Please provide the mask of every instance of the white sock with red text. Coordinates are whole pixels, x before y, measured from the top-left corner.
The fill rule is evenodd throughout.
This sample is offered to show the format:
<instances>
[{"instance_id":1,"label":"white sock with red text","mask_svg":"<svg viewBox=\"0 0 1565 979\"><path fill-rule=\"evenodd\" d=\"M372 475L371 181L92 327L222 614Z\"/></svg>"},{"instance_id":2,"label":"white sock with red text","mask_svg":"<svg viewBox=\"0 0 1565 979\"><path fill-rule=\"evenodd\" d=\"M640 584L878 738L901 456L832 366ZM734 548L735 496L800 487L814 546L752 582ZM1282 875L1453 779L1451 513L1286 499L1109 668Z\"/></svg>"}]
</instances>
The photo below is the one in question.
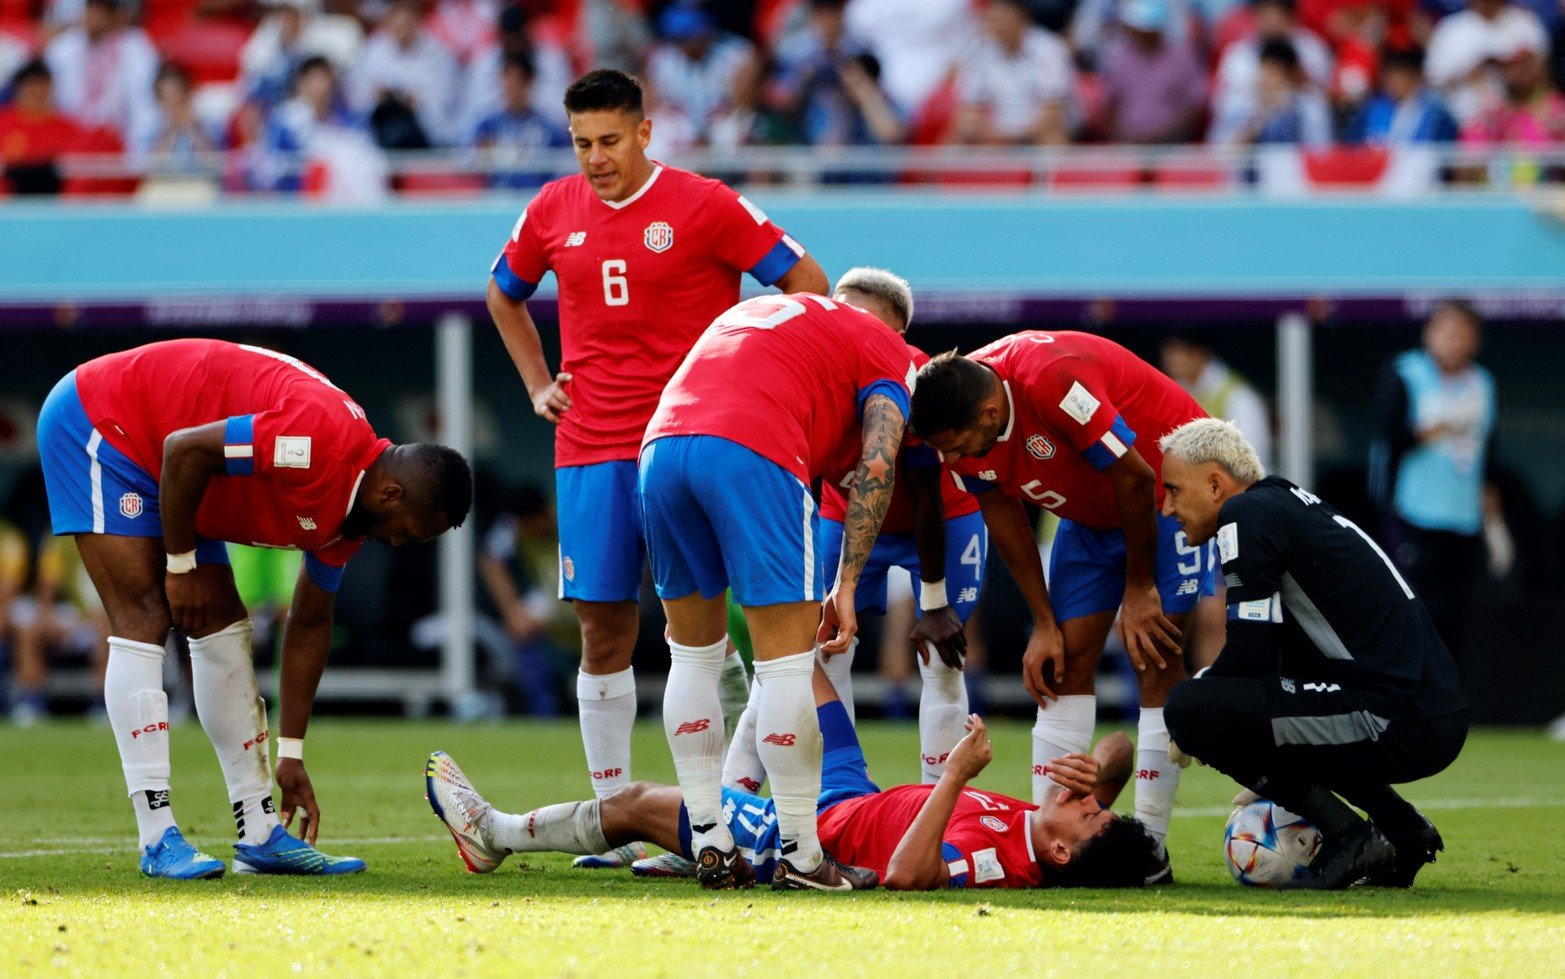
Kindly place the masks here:
<instances>
[{"instance_id":1,"label":"white sock with red text","mask_svg":"<svg viewBox=\"0 0 1565 979\"><path fill-rule=\"evenodd\" d=\"M198 717L216 752L224 776L240 842L253 845L265 842L278 822L273 805L268 749L269 735L264 701L260 697L252 659L252 623L247 617L205 637L189 639L193 695Z\"/></svg>"},{"instance_id":2,"label":"white sock with red text","mask_svg":"<svg viewBox=\"0 0 1565 979\"><path fill-rule=\"evenodd\" d=\"M1090 749L1096 717L1096 695L1069 695L1059 697L1046 708L1040 708L1032 731L1033 749L1032 789L1034 804L1041 804L1048 793L1060 791L1061 786L1048 777L1048 766L1052 759L1076 752L1087 753Z\"/></svg>"},{"instance_id":3,"label":"white sock with red text","mask_svg":"<svg viewBox=\"0 0 1565 979\"><path fill-rule=\"evenodd\" d=\"M577 693L580 727L593 790L598 799L611 794L631 782L631 735L637 711L633 667L616 673L600 675L578 672Z\"/></svg>"},{"instance_id":4,"label":"white sock with red text","mask_svg":"<svg viewBox=\"0 0 1565 979\"><path fill-rule=\"evenodd\" d=\"M141 847L154 845L175 821L169 798L170 776L169 733L167 698L162 688L164 647L111 636L104 686L105 707L120 756L126 784L136 817Z\"/></svg>"},{"instance_id":5,"label":"white sock with red text","mask_svg":"<svg viewBox=\"0 0 1565 979\"><path fill-rule=\"evenodd\" d=\"M766 773L758 751L757 738L757 719L760 682L752 682L748 703L736 724L723 767L722 782L723 787L737 788L752 794L757 794L765 783Z\"/></svg>"},{"instance_id":6,"label":"white sock with red text","mask_svg":"<svg viewBox=\"0 0 1565 979\"><path fill-rule=\"evenodd\" d=\"M854 637L850 641L847 651L833 656L819 655L823 672L831 683L848 714L850 721L856 722L856 714L851 670L859 643L858 637Z\"/></svg>"},{"instance_id":7,"label":"white sock with red text","mask_svg":"<svg viewBox=\"0 0 1565 979\"><path fill-rule=\"evenodd\" d=\"M726 851L733 848L733 838L722 818L722 784L724 729L719 689L727 642L726 638L706 647L690 647L669 641L671 663L664 697L663 723L690 823L692 853L712 845Z\"/></svg>"},{"instance_id":8,"label":"white sock with red text","mask_svg":"<svg viewBox=\"0 0 1565 979\"><path fill-rule=\"evenodd\" d=\"M513 853L540 852L558 852L579 855L604 853L610 848L603 832L601 820L601 798L592 800L550 805L522 814L492 812L490 819L490 835L493 846Z\"/></svg>"},{"instance_id":9,"label":"white sock with red text","mask_svg":"<svg viewBox=\"0 0 1565 979\"><path fill-rule=\"evenodd\" d=\"M1134 814L1161 845L1169 830L1174 799L1181 775L1181 768L1168 758L1170 739L1165 722L1163 708L1142 707L1139 714L1136 758Z\"/></svg>"},{"instance_id":10,"label":"white sock with red text","mask_svg":"<svg viewBox=\"0 0 1565 979\"><path fill-rule=\"evenodd\" d=\"M768 661L756 661L756 681L761 687L757 716L759 752L769 779L778 818L782 855L800 872L808 873L819 867L822 853L817 831L816 812L821 784L822 742L811 683L817 655L813 650Z\"/></svg>"},{"instance_id":11,"label":"white sock with red text","mask_svg":"<svg viewBox=\"0 0 1565 979\"><path fill-rule=\"evenodd\" d=\"M922 780L926 784L936 783L944 772L946 759L950 752L965 735L965 724L969 709L969 701L963 672L948 666L932 653L928 665L919 658L919 671L923 682L918 717Z\"/></svg>"}]
</instances>

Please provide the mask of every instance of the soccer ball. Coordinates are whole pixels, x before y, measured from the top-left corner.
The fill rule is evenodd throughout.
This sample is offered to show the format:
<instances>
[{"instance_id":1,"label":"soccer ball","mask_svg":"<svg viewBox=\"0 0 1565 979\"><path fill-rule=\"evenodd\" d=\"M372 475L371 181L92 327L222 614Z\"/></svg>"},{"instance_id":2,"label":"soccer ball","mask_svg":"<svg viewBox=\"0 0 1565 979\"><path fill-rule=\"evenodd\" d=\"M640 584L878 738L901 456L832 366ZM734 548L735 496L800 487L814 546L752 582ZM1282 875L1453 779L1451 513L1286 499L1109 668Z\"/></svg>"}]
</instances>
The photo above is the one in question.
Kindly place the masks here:
<instances>
[{"instance_id":1,"label":"soccer ball","mask_svg":"<svg viewBox=\"0 0 1565 979\"><path fill-rule=\"evenodd\" d=\"M1236 881L1247 886L1274 887L1302 877L1321 847L1323 834L1309 821L1267 800L1258 800L1235 810L1228 820L1224 832L1224 851L1227 868Z\"/></svg>"}]
</instances>

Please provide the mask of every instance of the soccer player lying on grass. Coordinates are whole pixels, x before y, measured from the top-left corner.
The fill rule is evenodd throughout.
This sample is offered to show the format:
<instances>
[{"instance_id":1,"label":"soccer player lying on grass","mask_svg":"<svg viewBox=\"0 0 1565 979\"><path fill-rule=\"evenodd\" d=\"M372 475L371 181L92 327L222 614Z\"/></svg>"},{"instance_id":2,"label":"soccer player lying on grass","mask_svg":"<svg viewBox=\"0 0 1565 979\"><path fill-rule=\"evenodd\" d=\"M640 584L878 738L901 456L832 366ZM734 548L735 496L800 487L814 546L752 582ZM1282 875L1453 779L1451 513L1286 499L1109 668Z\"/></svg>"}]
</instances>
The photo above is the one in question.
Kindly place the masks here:
<instances>
[{"instance_id":1,"label":"soccer player lying on grass","mask_svg":"<svg viewBox=\"0 0 1565 979\"><path fill-rule=\"evenodd\" d=\"M813 682L824 752L819 822L822 847L840 861L875 871L889 890L930 890L948 887L1140 887L1159 862L1158 846L1139 822L1107 811L1132 772L1132 747L1122 732L1101 740L1091 755L1077 753L1051 760L1051 777L1061 786L1038 806L968 786L990 761L991 748L983 721L973 714L968 733L951 752L939 782L879 789L868 777L865 759L846 709L819 668ZM678 787L638 781L603 799L550 805L522 814L499 813L473 788L451 756L437 750L426 766L426 793L435 814L445 822L470 873L494 871L509 853L524 852L594 853L631 840L646 840L688 857L691 851L689 822ZM722 814L738 846L761 880L771 876L780 842L773 801L726 787Z\"/></svg>"}]
</instances>

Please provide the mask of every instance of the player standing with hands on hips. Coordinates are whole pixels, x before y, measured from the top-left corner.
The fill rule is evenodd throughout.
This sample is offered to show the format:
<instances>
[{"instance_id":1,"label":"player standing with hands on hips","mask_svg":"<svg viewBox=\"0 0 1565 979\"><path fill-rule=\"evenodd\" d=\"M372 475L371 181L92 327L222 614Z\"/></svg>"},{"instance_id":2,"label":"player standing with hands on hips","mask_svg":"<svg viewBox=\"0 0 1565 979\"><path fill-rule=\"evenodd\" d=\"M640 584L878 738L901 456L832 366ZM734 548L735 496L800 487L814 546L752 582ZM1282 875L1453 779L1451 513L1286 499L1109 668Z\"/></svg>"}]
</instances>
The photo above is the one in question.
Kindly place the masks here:
<instances>
[{"instance_id":1,"label":"player standing with hands on hips","mask_svg":"<svg viewBox=\"0 0 1565 979\"><path fill-rule=\"evenodd\" d=\"M566 92L565 105L581 173L548 183L526 208L492 268L487 305L529 393L535 413L556 425L555 457L562 597L572 601L580 623L583 650L578 695L583 742L596 795L606 795L631 782L631 732L637 708L632 658L639 623L636 604L645 556L636 500L636 460L645 429L665 385L708 324L738 301L742 273L785 292L825 293L829 284L819 264L750 202L720 182L660 164L645 155L652 131L637 79L617 70L597 70L580 77ZM526 301L551 269L558 283L563 362L558 374L550 372ZM731 655L725 666L725 687L742 707L746 695L743 663ZM599 863L617 866L640 854L627 850Z\"/></svg>"}]
</instances>

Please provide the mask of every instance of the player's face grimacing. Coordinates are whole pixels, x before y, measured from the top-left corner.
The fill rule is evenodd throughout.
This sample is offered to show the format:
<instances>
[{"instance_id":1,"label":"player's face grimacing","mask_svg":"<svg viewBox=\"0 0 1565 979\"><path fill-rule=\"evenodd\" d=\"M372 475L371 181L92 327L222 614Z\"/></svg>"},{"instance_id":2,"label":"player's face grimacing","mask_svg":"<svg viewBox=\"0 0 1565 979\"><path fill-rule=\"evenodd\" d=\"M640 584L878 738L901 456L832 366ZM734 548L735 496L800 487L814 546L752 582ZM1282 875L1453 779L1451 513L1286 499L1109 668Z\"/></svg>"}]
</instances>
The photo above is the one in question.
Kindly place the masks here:
<instances>
[{"instance_id":1,"label":"player's face grimacing","mask_svg":"<svg viewBox=\"0 0 1565 979\"><path fill-rule=\"evenodd\" d=\"M1166 491L1161 513L1178 519L1189 543L1198 545L1207 541L1216 533L1219 513L1225 498L1218 468L1214 463L1191 464L1173 455L1165 455L1162 465L1162 480Z\"/></svg>"},{"instance_id":2,"label":"player's face grimacing","mask_svg":"<svg viewBox=\"0 0 1565 979\"><path fill-rule=\"evenodd\" d=\"M569 123L576 155L589 184L600 199L609 202L621 201L640 189L651 172L652 165L645 152L651 136L652 121L639 114L615 109L570 113Z\"/></svg>"},{"instance_id":3,"label":"player's face grimacing","mask_svg":"<svg viewBox=\"0 0 1565 979\"><path fill-rule=\"evenodd\" d=\"M1102 806L1094 796L1061 789L1046 800L1030 822L1036 857L1047 868L1063 866L1071 860L1087 842L1105 831L1113 820L1113 813Z\"/></svg>"}]
</instances>

